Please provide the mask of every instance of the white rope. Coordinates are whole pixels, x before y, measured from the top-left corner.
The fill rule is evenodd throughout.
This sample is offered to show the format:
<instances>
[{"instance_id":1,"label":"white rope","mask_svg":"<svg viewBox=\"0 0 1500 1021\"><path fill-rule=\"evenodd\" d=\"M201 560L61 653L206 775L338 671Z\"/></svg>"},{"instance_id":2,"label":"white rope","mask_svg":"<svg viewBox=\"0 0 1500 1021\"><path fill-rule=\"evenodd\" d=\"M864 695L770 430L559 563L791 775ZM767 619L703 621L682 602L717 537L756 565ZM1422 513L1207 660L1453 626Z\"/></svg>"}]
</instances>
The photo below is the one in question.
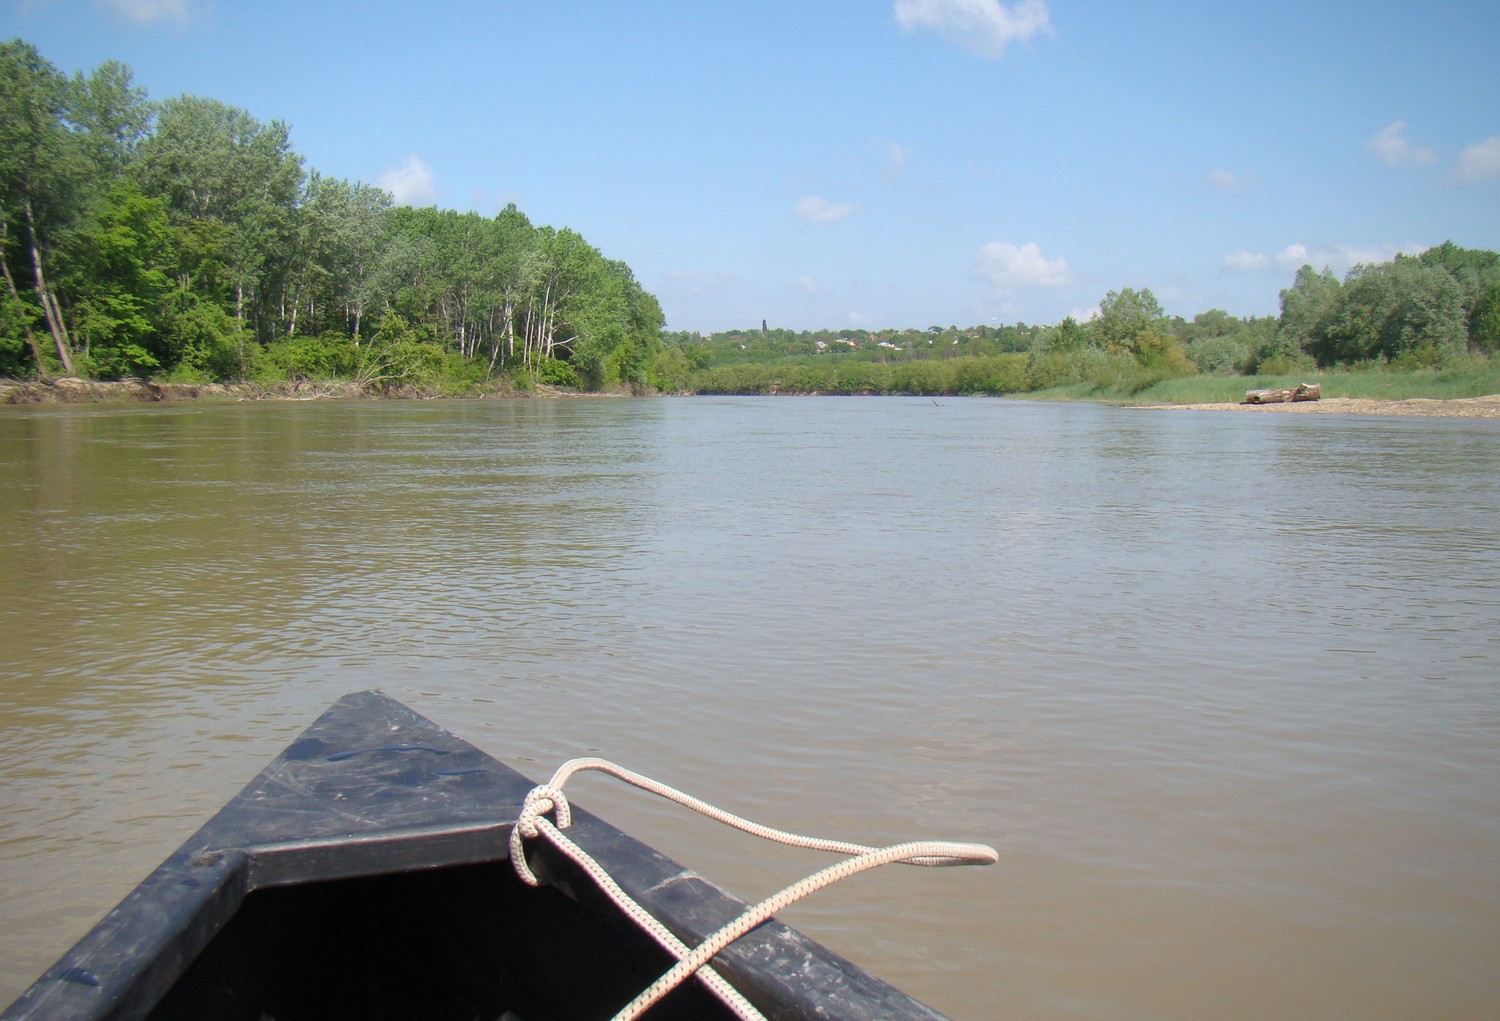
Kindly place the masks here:
<instances>
[{"instance_id":1,"label":"white rope","mask_svg":"<svg viewBox=\"0 0 1500 1021\"><path fill-rule=\"evenodd\" d=\"M510 857L519 877L530 886L541 884L525 861L523 840L543 836L589 874L610 899L679 961L617 1014L614 1021L632 1021L694 973L743 1021L765 1021L761 1013L707 964L717 953L791 904L839 880L884 864L901 863L931 867L972 864L992 864L999 859L995 849L984 844L922 841L879 847L799 835L754 823L662 783L600 758L577 758L564 763L547 784L539 785L528 792L510 836ZM743 831L781 844L852 856L811 875L751 907L692 949L629 896L590 855L560 831L571 825L571 809L561 788L572 775L585 770L600 771ZM556 815L556 825L544 816L549 811Z\"/></svg>"}]
</instances>

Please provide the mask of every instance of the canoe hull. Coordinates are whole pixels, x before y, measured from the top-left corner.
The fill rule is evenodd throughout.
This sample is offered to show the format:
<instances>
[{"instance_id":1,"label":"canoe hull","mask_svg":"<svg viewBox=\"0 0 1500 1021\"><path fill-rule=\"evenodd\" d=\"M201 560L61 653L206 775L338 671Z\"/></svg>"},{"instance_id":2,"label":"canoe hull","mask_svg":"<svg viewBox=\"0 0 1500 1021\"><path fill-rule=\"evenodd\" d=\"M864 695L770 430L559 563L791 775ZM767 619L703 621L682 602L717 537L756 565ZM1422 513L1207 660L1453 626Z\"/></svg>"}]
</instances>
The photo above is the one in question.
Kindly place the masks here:
<instances>
[{"instance_id":1,"label":"canoe hull","mask_svg":"<svg viewBox=\"0 0 1500 1021\"><path fill-rule=\"evenodd\" d=\"M616 909L568 859L540 845L533 866L550 884L537 890L519 882L508 860L509 828L532 781L379 692L361 692L340 700L2 1014L2 1021L80 1019L447 1018L593 1019L610 1016L670 965L669 957ZM935 1019L941 1016L774 919L720 953L714 966L769 1018ZM743 910L740 900L576 806L569 835L598 859L621 886L686 942L693 945ZM653 1009L652 1018L730 1016L694 981Z\"/></svg>"}]
</instances>

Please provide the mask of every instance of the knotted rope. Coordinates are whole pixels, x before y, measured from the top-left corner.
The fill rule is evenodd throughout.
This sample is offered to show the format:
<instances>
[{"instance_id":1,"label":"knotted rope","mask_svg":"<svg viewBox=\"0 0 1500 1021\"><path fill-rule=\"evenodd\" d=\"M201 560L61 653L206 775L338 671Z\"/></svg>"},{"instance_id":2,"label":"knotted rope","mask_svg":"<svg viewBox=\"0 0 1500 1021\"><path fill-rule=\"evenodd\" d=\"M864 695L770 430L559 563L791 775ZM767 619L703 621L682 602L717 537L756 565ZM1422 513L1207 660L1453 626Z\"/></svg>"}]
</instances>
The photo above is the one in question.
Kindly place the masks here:
<instances>
[{"instance_id":1,"label":"knotted rope","mask_svg":"<svg viewBox=\"0 0 1500 1021\"><path fill-rule=\"evenodd\" d=\"M510 857L519 877L530 886L541 885L524 858L524 841L541 836L581 867L615 904L679 961L617 1014L614 1021L632 1021L688 977L695 974L743 1021L765 1021L764 1016L707 963L721 950L791 904L839 880L884 864L901 863L930 867L995 863L999 854L990 846L972 843L919 841L878 847L800 835L754 823L662 783L601 758L577 758L564 763L547 784L538 785L527 794L510 837ZM750 908L691 949L625 892L591 856L563 833L571 824L571 810L562 788L571 775L588 770L600 771L755 836L791 846L851 856L794 883ZM553 813L556 824L545 816Z\"/></svg>"}]
</instances>

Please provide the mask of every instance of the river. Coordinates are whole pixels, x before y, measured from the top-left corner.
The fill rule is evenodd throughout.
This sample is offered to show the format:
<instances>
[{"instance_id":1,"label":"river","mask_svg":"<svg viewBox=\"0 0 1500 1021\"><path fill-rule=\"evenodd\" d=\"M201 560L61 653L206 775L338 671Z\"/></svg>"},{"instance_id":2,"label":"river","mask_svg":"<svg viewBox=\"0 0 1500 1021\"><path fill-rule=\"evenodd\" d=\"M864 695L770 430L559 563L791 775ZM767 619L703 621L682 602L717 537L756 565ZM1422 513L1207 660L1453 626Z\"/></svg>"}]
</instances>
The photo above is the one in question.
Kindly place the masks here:
<instances>
[{"instance_id":1,"label":"river","mask_svg":"<svg viewBox=\"0 0 1500 1021\"><path fill-rule=\"evenodd\" d=\"M602 754L774 826L867 842L943 837L994 843L1002 861L989 869L883 869L789 910L786 920L941 1010L967 1019L1493 1018L1500 1015L1500 421L1148 411L983 399L696 398L53 407L0 409L0 1005L8 1001L341 693L378 687L537 779L574 754ZM570 787L573 798L750 900L823 863L805 853L768 850L596 777Z\"/></svg>"}]
</instances>

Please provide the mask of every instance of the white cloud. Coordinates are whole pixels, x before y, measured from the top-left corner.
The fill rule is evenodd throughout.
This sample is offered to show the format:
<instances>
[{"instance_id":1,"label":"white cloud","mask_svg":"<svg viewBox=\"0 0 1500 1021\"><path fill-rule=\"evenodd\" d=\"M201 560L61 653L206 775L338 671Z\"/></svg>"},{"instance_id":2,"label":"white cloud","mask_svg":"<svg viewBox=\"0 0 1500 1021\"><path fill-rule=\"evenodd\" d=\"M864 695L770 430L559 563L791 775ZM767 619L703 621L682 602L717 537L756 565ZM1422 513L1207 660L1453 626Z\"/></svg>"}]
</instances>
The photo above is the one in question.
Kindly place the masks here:
<instances>
[{"instance_id":1,"label":"white cloud","mask_svg":"<svg viewBox=\"0 0 1500 1021\"><path fill-rule=\"evenodd\" d=\"M410 154L401 167L388 170L379 175L376 182L378 186L391 194L395 205L402 206L424 206L435 205L437 196L431 168L415 154Z\"/></svg>"},{"instance_id":2,"label":"white cloud","mask_svg":"<svg viewBox=\"0 0 1500 1021\"><path fill-rule=\"evenodd\" d=\"M1224 168L1217 168L1209 173L1208 178L1211 185L1220 191L1233 192L1244 186L1236 174Z\"/></svg>"},{"instance_id":3,"label":"white cloud","mask_svg":"<svg viewBox=\"0 0 1500 1021\"><path fill-rule=\"evenodd\" d=\"M1025 41L1037 33L1050 28L1049 13L1045 0L1028 0L1009 6L994 0L896 0L894 10L897 21L903 29L924 28L934 30L948 40L986 58L999 59L1011 41Z\"/></svg>"},{"instance_id":4,"label":"white cloud","mask_svg":"<svg viewBox=\"0 0 1500 1021\"><path fill-rule=\"evenodd\" d=\"M1428 246L1411 243L1399 246L1392 244L1358 246L1345 244L1313 253L1317 265L1330 265L1346 269L1355 265L1368 265L1392 261L1398 254L1415 256L1420 254Z\"/></svg>"},{"instance_id":5,"label":"white cloud","mask_svg":"<svg viewBox=\"0 0 1500 1021\"><path fill-rule=\"evenodd\" d=\"M1209 173L1207 178L1210 185L1219 191L1229 193L1241 191L1252 187L1258 183L1258 176L1252 173L1241 176L1225 168L1220 167L1213 170Z\"/></svg>"},{"instance_id":6,"label":"white cloud","mask_svg":"<svg viewBox=\"0 0 1500 1021\"><path fill-rule=\"evenodd\" d=\"M900 143L894 141L887 143L884 171L885 178L892 186L900 184L909 155L908 151Z\"/></svg>"},{"instance_id":7,"label":"white cloud","mask_svg":"<svg viewBox=\"0 0 1500 1021\"><path fill-rule=\"evenodd\" d=\"M835 223L848 218L855 213L856 207L851 203L835 203L817 196L808 195L801 199L795 207L795 215L806 222L823 225Z\"/></svg>"},{"instance_id":8,"label":"white cloud","mask_svg":"<svg viewBox=\"0 0 1500 1021\"><path fill-rule=\"evenodd\" d=\"M999 290L1007 290L1025 287L1056 287L1065 286L1073 282L1073 275L1065 258L1046 259L1035 242L1019 246L1003 241L995 241L983 245L974 257L972 272L975 277L986 281Z\"/></svg>"},{"instance_id":9,"label":"white cloud","mask_svg":"<svg viewBox=\"0 0 1500 1021\"><path fill-rule=\"evenodd\" d=\"M791 282L791 287L810 295L818 294L822 291L812 277L808 276L802 276Z\"/></svg>"},{"instance_id":10,"label":"white cloud","mask_svg":"<svg viewBox=\"0 0 1500 1021\"><path fill-rule=\"evenodd\" d=\"M1258 272L1270 269L1285 271L1293 271L1313 260L1314 256L1304 244L1294 243L1273 255L1240 251L1225 256L1222 261L1223 268L1235 272Z\"/></svg>"},{"instance_id":11,"label":"white cloud","mask_svg":"<svg viewBox=\"0 0 1500 1021\"><path fill-rule=\"evenodd\" d=\"M189 16L189 0L95 0L96 6L111 12L126 21L138 24L148 24L156 22L168 22L178 24L186 24Z\"/></svg>"},{"instance_id":12,"label":"white cloud","mask_svg":"<svg viewBox=\"0 0 1500 1021\"><path fill-rule=\"evenodd\" d=\"M1290 271L1294 271L1309 262L1309 251L1306 246L1300 243L1294 243L1289 245L1274 257L1274 262L1279 269Z\"/></svg>"},{"instance_id":13,"label":"white cloud","mask_svg":"<svg viewBox=\"0 0 1500 1021\"><path fill-rule=\"evenodd\" d=\"M1345 272L1354 265L1389 262L1399 254L1417 255L1426 247L1416 243L1401 245L1388 244L1359 246L1344 244L1314 249L1300 243L1293 243L1273 255L1242 250L1225 256L1222 261L1223 268L1233 272L1259 272L1273 269L1280 272L1292 272L1304 265L1310 265L1320 270L1327 267L1339 273Z\"/></svg>"},{"instance_id":14,"label":"white cloud","mask_svg":"<svg viewBox=\"0 0 1500 1021\"><path fill-rule=\"evenodd\" d=\"M1263 253L1253 253L1246 251L1239 251L1226 256L1222 261L1224 268L1236 272L1255 272L1265 269L1270 263L1270 257Z\"/></svg>"},{"instance_id":15,"label":"white cloud","mask_svg":"<svg viewBox=\"0 0 1500 1021\"><path fill-rule=\"evenodd\" d=\"M1461 153L1458 174L1459 179L1466 182L1474 182L1500 175L1500 136L1495 136L1467 147Z\"/></svg>"},{"instance_id":16,"label":"white cloud","mask_svg":"<svg viewBox=\"0 0 1500 1021\"><path fill-rule=\"evenodd\" d=\"M1436 153L1431 149L1415 145L1405 137L1406 122L1398 120L1379 130L1366 144L1367 149L1388 165L1394 166L1404 164L1430 164L1436 160Z\"/></svg>"}]
</instances>

